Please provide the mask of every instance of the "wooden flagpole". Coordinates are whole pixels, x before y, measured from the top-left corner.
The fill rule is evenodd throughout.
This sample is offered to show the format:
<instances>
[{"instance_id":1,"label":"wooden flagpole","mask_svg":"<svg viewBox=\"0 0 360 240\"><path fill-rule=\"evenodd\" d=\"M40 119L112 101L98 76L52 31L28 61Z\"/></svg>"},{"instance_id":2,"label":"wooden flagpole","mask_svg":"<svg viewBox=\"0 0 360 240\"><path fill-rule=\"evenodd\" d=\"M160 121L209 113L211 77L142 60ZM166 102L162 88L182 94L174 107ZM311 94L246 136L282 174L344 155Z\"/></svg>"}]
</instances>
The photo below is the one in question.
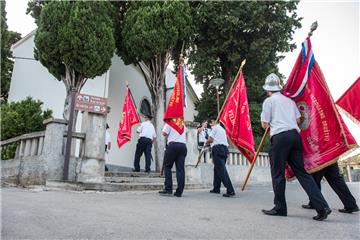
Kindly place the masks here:
<instances>
[{"instance_id":1,"label":"wooden flagpole","mask_svg":"<svg viewBox=\"0 0 360 240\"><path fill-rule=\"evenodd\" d=\"M244 65L245 65L246 61L246 59L244 59L241 64L239 69L236 75L226 97L225 101L224 101L220 111L219 111L216 121L217 123L223 110L227 101L234 86L239 75L242 70Z\"/></svg>"},{"instance_id":2,"label":"wooden flagpole","mask_svg":"<svg viewBox=\"0 0 360 240\"><path fill-rule=\"evenodd\" d=\"M259 146L254 157L249 169L248 168L247 174L242 187L242 191L244 191L245 188L248 181L250 175L255 164L257 158L259 154L262 149L265 142L265 140L269 132L270 127L267 127L262 138Z\"/></svg>"}]
</instances>

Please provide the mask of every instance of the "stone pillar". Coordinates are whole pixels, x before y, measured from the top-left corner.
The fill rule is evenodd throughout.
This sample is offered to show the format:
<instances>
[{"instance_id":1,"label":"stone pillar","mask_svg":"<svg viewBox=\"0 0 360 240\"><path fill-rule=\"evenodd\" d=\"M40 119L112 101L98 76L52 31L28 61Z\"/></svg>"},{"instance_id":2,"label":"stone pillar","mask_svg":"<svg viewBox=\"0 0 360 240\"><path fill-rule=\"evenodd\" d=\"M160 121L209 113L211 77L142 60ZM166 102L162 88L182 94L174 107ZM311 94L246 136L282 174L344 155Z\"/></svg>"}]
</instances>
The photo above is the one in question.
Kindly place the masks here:
<instances>
[{"instance_id":1,"label":"stone pillar","mask_svg":"<svg viewBox=\"0 0 360 240\"><path fill-rule=\"evenodd\" d=\"M193 123L189 124L188 122L187 127L186 136L187 154L187 156L185 161L185 165L191 165L195 166L197 162L197 160L199 153L198 148L197 133L197 129L195 126L196 123Z\"/></svg>"},{"instance_id":2,"label":"stone pillar","mask_svg":"<svg viewBox=\"0 0 360 240\"><path fill-rule=\"evenodd\" d=\"M65 128L66 130L67 121L60 119L56 119L50 118L43 122L46 127L44 142L42 153L42 157L47 166L47 180L58 180L58 181L62 180L63 176L64 157L63 154L64 134Z\"/></svg>"},{"instance_id":3,"label":"stone pillar","mask_svg":"<svg viewBox=\"0 0 360 240\"><path fill-rule=\"evenodd\" d=\"M106 119L106 115L102 115L98 114L85 112L82 118L82 123L81 132L86 134L84 145L84 153L83 157L81 161L80 172L77 177L77 181L84 182L104 182L105 162L105 141Z\"/></svg>"}]
</instances>

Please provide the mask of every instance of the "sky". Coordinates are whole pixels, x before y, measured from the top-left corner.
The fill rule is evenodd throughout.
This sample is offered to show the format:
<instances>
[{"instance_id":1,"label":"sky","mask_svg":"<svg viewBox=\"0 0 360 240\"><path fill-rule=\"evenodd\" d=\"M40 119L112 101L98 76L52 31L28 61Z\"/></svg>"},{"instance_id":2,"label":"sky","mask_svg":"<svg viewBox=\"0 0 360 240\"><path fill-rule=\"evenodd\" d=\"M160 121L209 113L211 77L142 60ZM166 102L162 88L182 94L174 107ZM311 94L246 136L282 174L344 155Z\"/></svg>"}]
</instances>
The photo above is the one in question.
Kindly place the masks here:
<instances>
[{"instance_id":1,"label":"sky","mask_svg":"<svg viewBox=\"0 0 360 240\"><path fill-rule=\"evenodd\" d=\"M303 17L302 24L302 28L295 31L293 41L298 47L292 52L284 54L285 58L278 65L281 73L287 77L290 73L300 50L301 42L305 40L313 22L318 20L318 27L311 38L314 55L322 70L335 102L360 75L360 30L359 17L360 7L359 0L347 1L319 1L304 0L299 3L297 12L298 16ZM7 22L10 30L18 32L24 36L36 28L33 18L25 14L28 0L6 0ZM360 145L360 127L356 125L346 117L343 116L345 122ZM200 96L202 90L202 86L194 83L193 78L189 77L196 93Z\"/></svg>"}]
</instances>

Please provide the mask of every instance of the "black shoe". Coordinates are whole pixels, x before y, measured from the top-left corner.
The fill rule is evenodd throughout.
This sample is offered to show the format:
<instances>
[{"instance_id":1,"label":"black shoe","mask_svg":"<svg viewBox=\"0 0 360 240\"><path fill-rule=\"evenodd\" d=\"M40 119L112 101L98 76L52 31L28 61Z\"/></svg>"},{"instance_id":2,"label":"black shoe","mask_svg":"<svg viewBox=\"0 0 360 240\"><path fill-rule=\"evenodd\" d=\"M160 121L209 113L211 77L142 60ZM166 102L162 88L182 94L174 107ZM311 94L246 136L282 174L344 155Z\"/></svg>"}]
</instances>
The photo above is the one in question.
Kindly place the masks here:
<instances>
[{"instance_id":1,"label":"black shoe","mask_svg":"<svg viewBox=\"0 0 360 240\"><path fill-rule=\"evenodd\" d=\"M359 208L357 207L353 208L349 209L351 208L345 208L337 210L342 213L349 213L349 214L354 212L358 212L359 210Z\"/></svg>"},{"instance_id":2,"label":"black shoe","mask_svg":"<svg viewBox=\"0 0 360 240\"><path fill-rule=\"evenodd\" d=\"M231 197L235 196L235 192L229 192L231 193L227 193L223 194L223 197Z\"/></svg>"},{"instance_id":3,"label":"black shoe","mask_svg":"<svg viewBox=\"0 0 360 240\"><path fill-rule=\"evenodd\" d=\"M152 171L148 170L145 170L144 173L150 173Z\"/></svg>"},{"instance_id":4,"label":"black shoe","mask_svg":"<svg viewBox=\"0 0 360 240\"><path fill-rule=\"evenodd\" d=\"M172 196L172 191L162 190L158 192L160 195L165 196Z\"/></svg>"},{"instance_id":5,"label":"black shoe","mask_svg":"<svg viewBox=\"0 0 360 240\"><path fill-rule=\"evenodd\" d=\"M314 209L314 207L310 204L305 205L307 204L305 204L301 206L303 207L301 208L308 209Z\"/></svg>"},{"instance_id":6,"label":"black shoe","mask_svg":"<svg viewBox=\"0 0 360 240\"><path fill-rule=\"evenodd\" d=\"M135 172L140 172L140 170L133 169L132 171Z\"/></svg>"},{"instance_id":7,"label":"black shoe","mask_svg":"<svg viewBox=\"0 0 360 240\"><path fill-rule=\"evenodd\" d=\"M285 211L281 211L274 208L270 210L262 210L263 213L267 215L274 216L287 216L287 212Z\"/></svg>"},{"instance_id":8,"label":"black shoe","mask_svg":"<svg viewBox=\"0 0 360 240\"><path fill-rule=\"evenodd\" d=\"M174 195L176 197L182 197L182 194L177 192L175 192Z\"/></svg>"},{"instance_id":9,"label":"black shoe","mask_svg":"<svg viewBox=\"0 0 360 240\"><path fill-rule=\"evenodd\" d=\"M219 194L220 194L220 190L216 190L212 189L211 191L210 189L210 193Z\"/></svg>"},{"instance_id":10,"label":"black shoe","mask_svg":"<svg viewBox=\"0 0 360 240\"><path fill-rule=\"evenodd\" d=\"M318 215L313 217L314 220L321 221L325 220L331 212L331 209L329 208L325 208L323 209L318 211Z\"/></svg>"}]
</instances>

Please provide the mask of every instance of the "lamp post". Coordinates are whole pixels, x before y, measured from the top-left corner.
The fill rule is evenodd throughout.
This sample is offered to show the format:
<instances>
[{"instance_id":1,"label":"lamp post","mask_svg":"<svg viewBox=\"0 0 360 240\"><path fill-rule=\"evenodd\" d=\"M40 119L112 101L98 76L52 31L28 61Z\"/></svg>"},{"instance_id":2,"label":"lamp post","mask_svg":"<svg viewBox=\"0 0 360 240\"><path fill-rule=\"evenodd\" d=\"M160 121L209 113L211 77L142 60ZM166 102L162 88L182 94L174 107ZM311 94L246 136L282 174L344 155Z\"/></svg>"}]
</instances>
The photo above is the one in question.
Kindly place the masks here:
<instances>
[{"instance_id":1,"label":"lamp post","mask_svg":"<svg viewBox=\"0 0 360 240\"><path fill-rule=\"evenodd\" d=\"M219 108L219 91L218 93L219 86L223 84L224 82L224 80L220 78L216 78L211 80L210 81L210 85L214 86L216 88L217 98L217 113L219 114L220 109Z\"/></svg>"}]
</instances>

